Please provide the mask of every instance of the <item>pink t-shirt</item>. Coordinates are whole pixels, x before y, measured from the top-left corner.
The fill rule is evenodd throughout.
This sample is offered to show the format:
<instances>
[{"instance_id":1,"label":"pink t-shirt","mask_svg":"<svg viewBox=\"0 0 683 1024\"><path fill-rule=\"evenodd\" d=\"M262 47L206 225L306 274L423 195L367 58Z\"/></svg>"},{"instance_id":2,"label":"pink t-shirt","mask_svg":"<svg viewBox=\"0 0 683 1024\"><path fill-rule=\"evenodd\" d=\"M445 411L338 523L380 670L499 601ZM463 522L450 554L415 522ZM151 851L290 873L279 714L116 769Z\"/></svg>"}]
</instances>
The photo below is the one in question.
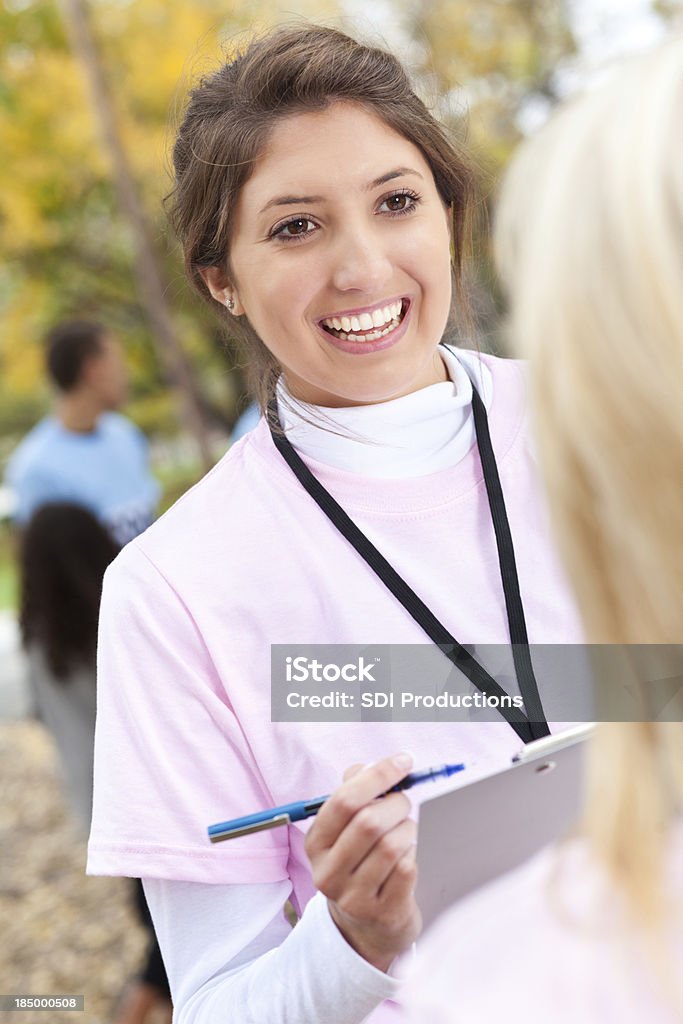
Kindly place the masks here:
<instances>
[{"instance_id":1,"label":"pink t-shirt","mask_svg":"<svg viewBox=\"0 0 683 1024\"><path fill-rule=\"evenodd\" d=\"M409 1024L479 1024L502 1021L516 1024L681 1024L683 1005L680 966L683 956L683 834L680 829L672 842L662 879L667 891L667 910L672 914L661 934L659 944L648 949L662 973L659 979L646 945L633 929L618 893L583 841L549 847L521 867L467 898L441 917L420 941L410 984L403 995ZM667 989L666 974L678 992L678 1008Z\"/></svg>"},{"instance_id":2,"label":"pink t-shirt","mask_svg":"<svg viewBox=\"0 0 683 1024\"><path fill-rule=\"evenodd\" d=\"M263 421L142 537L128 545L107 572L102 603L93 819L87 872L215 883L292 881L294 902L302 909L314 892L302 842L310 821L212 846L205 835L208 824L335 789L346 766L410 749L418 766L463 760L467 782L508 762L521 742L506 722L450 723L270 723L270 644L350 644L429 643L424 633L311 500L275 449ZM456 466L424 477L380 481L310 462L311 469L371 540L462 643L505 643L509 641L496 547L478 453L475 446ZM494 378L490 428L510 520L530 642L574 643L582 640L580 625L551 547L527 432L520 364L484 356ZM433 786L412 790L417 800L438 791Z\"/></svg>"}]
</instances>

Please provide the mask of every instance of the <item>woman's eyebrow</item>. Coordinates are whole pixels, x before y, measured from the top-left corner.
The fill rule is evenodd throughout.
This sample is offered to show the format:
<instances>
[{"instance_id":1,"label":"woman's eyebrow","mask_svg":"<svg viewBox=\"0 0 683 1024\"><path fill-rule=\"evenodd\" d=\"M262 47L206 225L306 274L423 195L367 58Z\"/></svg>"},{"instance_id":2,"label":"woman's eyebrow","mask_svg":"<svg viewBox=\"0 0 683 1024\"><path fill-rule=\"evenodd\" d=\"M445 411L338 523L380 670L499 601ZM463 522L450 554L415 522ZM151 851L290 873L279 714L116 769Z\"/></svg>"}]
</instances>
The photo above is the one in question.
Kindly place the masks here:
<instances>
[{"instance_id":1,"label":"woman's eyebrow","mask_svg":"<svg viewBox=\"0 0 683 1024\"><path fill-rule=\"evenodd\" d=\"M418 171L408 167L399 167L381 176L370 183L365 187L365 191L369 191L396 178L408 175L413 175L418 177L423 181L423 177Z\"/></svg>"},{"instance_id":2,"label":"woman's eyebrow","mask_svg":"<svg viewBox=\"0 0 683 1024\"><path fill-rule=\"evenodd\" d=\"M324 197L320 196L282 196L271 199L259 212L259 215L262 214L272 207L276 206L305 204L324 201Z\"/></svg>"},{"instance_id":3,"label":"woman's eyebrow","mask_svg":"<svg viewBox=\"0 0 683 1024\"><path fill-rule=\"evenodd\" d=\"M259 211L259 215L262 214L272 207L276 206L295 205L325 201L323 196L302 196L284 195L272 199ZM396 178L408 175L414 175L421 179L424 177L417 171L407 167L399 167L382 175L366 185L363 190L369 191Z\"/></svg>"}]
</instances>

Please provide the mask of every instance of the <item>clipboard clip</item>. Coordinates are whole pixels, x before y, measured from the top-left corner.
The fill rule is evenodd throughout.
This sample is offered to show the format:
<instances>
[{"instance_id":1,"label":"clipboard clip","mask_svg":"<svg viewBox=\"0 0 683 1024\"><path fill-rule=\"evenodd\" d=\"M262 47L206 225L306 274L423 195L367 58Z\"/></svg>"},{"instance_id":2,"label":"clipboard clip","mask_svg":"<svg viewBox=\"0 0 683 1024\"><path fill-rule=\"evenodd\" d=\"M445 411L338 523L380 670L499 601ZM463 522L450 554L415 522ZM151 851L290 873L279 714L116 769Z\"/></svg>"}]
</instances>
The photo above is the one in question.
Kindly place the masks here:
<instances>
[{"instance_id":1,"label":"clipboard clip","mask_svg":"<svg viewBox=\"0 0 683 1024\"><path fill-rule=\"evenodd\" d=\"M595 723L584 723L561 732L532 741L527 744L512 757L513 764L525 763L538 757L550 755L560 749L564 749L589 738L594 731Z\"/></svg>"}]
</instances>

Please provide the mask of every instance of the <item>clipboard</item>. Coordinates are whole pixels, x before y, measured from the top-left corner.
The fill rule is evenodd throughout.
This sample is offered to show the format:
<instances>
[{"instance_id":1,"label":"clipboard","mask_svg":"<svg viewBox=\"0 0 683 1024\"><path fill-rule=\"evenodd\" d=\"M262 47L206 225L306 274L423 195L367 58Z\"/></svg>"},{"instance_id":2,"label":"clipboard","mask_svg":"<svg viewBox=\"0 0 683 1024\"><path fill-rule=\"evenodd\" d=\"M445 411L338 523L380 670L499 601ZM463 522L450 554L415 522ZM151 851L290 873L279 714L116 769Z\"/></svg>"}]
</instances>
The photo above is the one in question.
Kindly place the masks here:
<instances>
[{"instance_id":1,"label":"clipboard","mask_svg":"<svg viewBox=\"0 0 683 1024\"><path fill-rule=\"evenodd\" d=\"M563 837L577 824L582 806L586 740L593 731L593 724L585 724L526 744L513 759L510 766L471 783L423 802L419 810L417 858L418 874L416 897L426 926L453 903L487 883L519 866L544 846Z\"/></svg>"}]
</instances>

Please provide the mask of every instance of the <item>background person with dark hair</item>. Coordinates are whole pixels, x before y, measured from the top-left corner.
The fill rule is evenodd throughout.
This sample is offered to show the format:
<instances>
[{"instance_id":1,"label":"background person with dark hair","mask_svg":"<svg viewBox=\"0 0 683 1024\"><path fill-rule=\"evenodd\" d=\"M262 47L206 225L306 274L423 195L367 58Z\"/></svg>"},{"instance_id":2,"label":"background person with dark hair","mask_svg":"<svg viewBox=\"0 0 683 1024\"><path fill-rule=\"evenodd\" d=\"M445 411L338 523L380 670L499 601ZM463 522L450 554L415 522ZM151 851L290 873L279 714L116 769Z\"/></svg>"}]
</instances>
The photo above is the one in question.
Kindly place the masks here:
<instances>
[{"instance_id":1,"label":"background person with dark hair","mask_svg":"<svg viewBox=\"0 0 683 1024\"><path fill-rule=\"evenodd\" d=\"M55 740L71 806L86 829L89 825L92 800L92 755L95 714L95 685L94 670L100 595L105 569L120 549L107 532L87 510L76 505L51 503L42 506L30 520L21 538L20 563L21 594L20 623L23 646L27 652L31 689L37 712Z\"/></svg>"},{"instance_id":2,"label":"background person with dark hair","mask_svg":"<svg viewBox=\"0 0 683 1024\"><path fill-rule=\"evenodd\" d=\"M92 809L92 770L96 704L95 661L100 598L104 572L120 549L109 533L87 509L68 503L47 503L32 516L22 534L20 554L21 582L20 627L29 667L29 680L36 712L52 736L56 746L69 801L83 831L88 831ZM167 978L139 879L134 882L134 896L137 913L150 939L146 962L138 978L129 986L115 1014L115 1024L143 1024L149 1011L163 1003L171 1020L171 1004Z\"/></svg>"},{"instance_id":3,"label":"background person with dark hair","mask_svg":"<svg viewBox=\"0 0 683 1024\"><path fill-rule=\"evenodd\" d=\"M46 368L57 393L55 412L36 425L14 452L7 467L6 481L16 497L15 519L20 526L25 525L35 510L48 501L72 501L90 509L108 528L118 543L123 545L147 527L154 517L159 489L149 470L147 442L136 426L117 412L125 400L127 391L127 375L120 345L104 326L84 320L71 320L55 326L47 336Z\"/></svg>"}]
</instances>

